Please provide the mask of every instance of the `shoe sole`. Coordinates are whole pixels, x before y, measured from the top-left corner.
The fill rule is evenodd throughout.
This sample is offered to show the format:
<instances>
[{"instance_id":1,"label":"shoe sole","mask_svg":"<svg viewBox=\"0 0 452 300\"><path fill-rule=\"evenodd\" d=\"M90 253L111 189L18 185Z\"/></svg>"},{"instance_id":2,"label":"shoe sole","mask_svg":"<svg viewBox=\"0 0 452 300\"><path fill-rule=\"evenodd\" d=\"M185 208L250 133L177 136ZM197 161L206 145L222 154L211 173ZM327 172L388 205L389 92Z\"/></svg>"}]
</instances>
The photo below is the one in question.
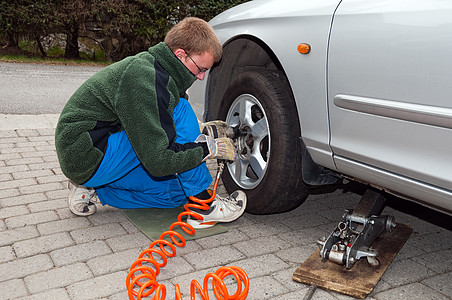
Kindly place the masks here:
<instances>
[{"instance_id":1,"label":"shoe sole","mask_svg":"<svg viewBox=\"0 0 452 300\"><path fill-rule=\"evenodd\" d=\"M190 225L195 229L203 229L212 227L217 223L226 223L231 222L236 220L243 215L244 212L246 208L247 202L247 198L245 194L245 199L241 201L243 201L244 202L242 208L241 208L239 216L219 221L211 221L203 222L200 220L192 219L189 217L186 222ZM197 223L200 222L202 223Z\"/></svg>"},{"instance_id":2,"label":"shoe sole","mask_svg":"<svg viewBox=\"0 0 452 300\"><path fill-rule=\"evenodd\" d=\"M187 219L186 223L187 223L193 227L195 229L203 229L212 227L218 223L218 221L212 221L200 223L197 223L196 220L191 219Z\"/></svg>"},{"instance_id":3,"label":"shoe sole","mask_svg":"<svg viewBox=\"0 0 452 300\"><path fill-rule=\"evenodd\" d=\"M89 201L88 204L88 206L94 205L94 210L92 211L89 210L89 211L85 213L77 211L73 207L71 199L72 199L74 192L75 194L75 188L74 190L70 189L70 192L68 196L68 206L71 212L76 215L79 216L88 216L93 214L97 211L97 207L96 206L93 202Z\"/></svg>"}]
</instances>

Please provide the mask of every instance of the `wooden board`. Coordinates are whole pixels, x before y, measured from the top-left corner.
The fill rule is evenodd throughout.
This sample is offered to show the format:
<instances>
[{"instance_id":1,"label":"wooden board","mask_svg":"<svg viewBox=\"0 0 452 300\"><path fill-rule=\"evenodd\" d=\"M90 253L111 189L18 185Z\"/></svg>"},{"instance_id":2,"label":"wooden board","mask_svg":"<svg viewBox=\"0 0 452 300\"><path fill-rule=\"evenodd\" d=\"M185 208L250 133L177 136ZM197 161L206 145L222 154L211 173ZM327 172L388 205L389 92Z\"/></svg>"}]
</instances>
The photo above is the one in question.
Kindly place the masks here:
<instances>
[{"instance_id":1,"label":"wooden board","mask_svg":"<svg viewBox=\"0 0 452 300\"><path fill-rule=\"evenodd\" d=\"M378 259L381 264L377 267L370 267L366 258L361 258L349 271L343 266L329 261L322 262L320 255L320 250L315 251L293 274L293 280L302 283L310 285L315 284L319 287L351 296L357 298L364 299L370 294L392 261L411 235L413 231L409 226L402 224L398 224L391 232L384 232L375 240L371 247L377 250L379 254Z\"/></svg>"}]
</instances>

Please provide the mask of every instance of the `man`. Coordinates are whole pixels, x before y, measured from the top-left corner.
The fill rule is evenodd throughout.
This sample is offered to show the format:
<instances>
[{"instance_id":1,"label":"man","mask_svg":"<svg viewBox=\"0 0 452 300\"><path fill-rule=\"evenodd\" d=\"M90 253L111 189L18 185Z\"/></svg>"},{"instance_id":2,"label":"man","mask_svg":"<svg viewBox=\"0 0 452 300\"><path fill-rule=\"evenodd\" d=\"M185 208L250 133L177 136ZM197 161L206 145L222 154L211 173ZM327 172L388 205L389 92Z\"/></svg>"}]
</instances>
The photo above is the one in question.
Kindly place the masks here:
<instances>
[{"instance_id":1,"label":"man","mask_svg":"<svg viewBox=\"0 0 452 300\"><path fill-rule=\"evenodd\" d=\"M97 210L93 201L98 197L102 203L120 208L175 207L185 204L189 196L205 199L211 198L208 189L212 179L205 163L206 159L218 159L235 160L236 150L231 140L225 137L214 138L210 135L200 134L199 124L191 106L184 97L186 91L196 79L203 80L206 71L221 58L222 48L218 38L209 24L201 19L190 17L181 21L168 32L164 41L134 56L128 57L105 68L88 79L73 95L63 109L55 132L55 143L59 161L63 172L70 180L69 207L74 214L81 216L91 215ZM217 222L231 222L242 215L246 206L246 194L242 191L236 191L226 198L216 197L207 211L196 211L204 217L201 221L190 217L187 222L195 228L204 228L212 226ZM222 122L213 122L213 127L218 126Z\"/></svg>"}]
</instances>

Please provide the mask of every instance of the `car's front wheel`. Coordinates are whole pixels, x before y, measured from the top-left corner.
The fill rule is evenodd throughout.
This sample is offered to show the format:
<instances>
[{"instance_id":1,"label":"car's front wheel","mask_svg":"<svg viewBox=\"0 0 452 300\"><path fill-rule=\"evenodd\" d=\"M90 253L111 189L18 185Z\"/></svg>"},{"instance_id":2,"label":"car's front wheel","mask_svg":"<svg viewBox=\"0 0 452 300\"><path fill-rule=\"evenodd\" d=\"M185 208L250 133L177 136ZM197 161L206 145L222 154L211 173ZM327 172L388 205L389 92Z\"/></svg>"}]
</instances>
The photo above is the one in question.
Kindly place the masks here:
<instances>
[{"instance_id":1,"label":"car's front wheel","mask_svg":"<svg viewBox=\"0 0 452 300\"><path fill-rule=\"evenodd\" d=\"M219 118L225 120L231 126L239 129L239 135L237 139L238 151L238 158L234 163L228 164L223 179L226 189L230 192L236 189L241 189L245 191L248 197L247 213L264 214L283 212L297 207L307 196L307 186L302 182L301 171L300 128L297 111L287 82L283 74L276 71L249 71L238 76L230 85L225 93L220 107Z\"/></svg>"}]
</instances>

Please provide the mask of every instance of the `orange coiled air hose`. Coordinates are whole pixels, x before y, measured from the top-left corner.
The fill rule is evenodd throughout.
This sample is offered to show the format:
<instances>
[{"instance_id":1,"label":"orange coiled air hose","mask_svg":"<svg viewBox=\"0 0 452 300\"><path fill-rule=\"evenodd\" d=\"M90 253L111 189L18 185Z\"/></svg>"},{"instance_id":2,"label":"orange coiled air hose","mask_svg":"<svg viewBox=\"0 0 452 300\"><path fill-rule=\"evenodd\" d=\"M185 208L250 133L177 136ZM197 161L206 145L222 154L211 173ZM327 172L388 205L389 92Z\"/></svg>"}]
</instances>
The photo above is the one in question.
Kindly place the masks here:
<instances>
[{"instance_id":1,"label":"orange coiled air hose","mask_svg":"<svg viewBox=\"0 0 452 300\"><path fill-rule=\"evenodd\" d=\"M211 198L203 200L193 197L189 197L191 201L196 203L188 203L184 206L185 210L178 215L178 220L171 225L168 231L163 232L158 239L150 244L149 248L141 252L138 259L132 264L126 279L129 299L140 299L154 295L151 299L158 300L162 300L166 299L166 287L158 283L156 278L160 271L160 268L166 266L168 257L174 257L176 253L175 245L179 247L184 247L186 242L183 236L174 230L177 225L187 234L193 235L195 231L193 227L187 223L182 221L183 216L191 216L199 220L203 217L189 209L192 208L204 210L210 209L208 203L212 202L215 197L220 177L224 167L224 163L220 162ZM205 276L202 288L198 281L192 280L190 288L191 299L194 300L197 291L200 295L202 300L209 300L208 289L209 280L212 278L212 282L213 292L217 299L228 300L242 300L246 299L249 289L249 278L245 271L238 267L233 266L229 267L221 267L214 273L209 273ZM235 294L229 295L224 279L229 276L233 276L237 284L237 289ZM175 300L183 300L178 283L175 286ZM168 236L172 243L163 238ZM169 247L171 251L165 250L165 246ZM158 262L153 256L157 256ZM153 247L158 245L159 249Z\"/></svg>"}]
</instances>

